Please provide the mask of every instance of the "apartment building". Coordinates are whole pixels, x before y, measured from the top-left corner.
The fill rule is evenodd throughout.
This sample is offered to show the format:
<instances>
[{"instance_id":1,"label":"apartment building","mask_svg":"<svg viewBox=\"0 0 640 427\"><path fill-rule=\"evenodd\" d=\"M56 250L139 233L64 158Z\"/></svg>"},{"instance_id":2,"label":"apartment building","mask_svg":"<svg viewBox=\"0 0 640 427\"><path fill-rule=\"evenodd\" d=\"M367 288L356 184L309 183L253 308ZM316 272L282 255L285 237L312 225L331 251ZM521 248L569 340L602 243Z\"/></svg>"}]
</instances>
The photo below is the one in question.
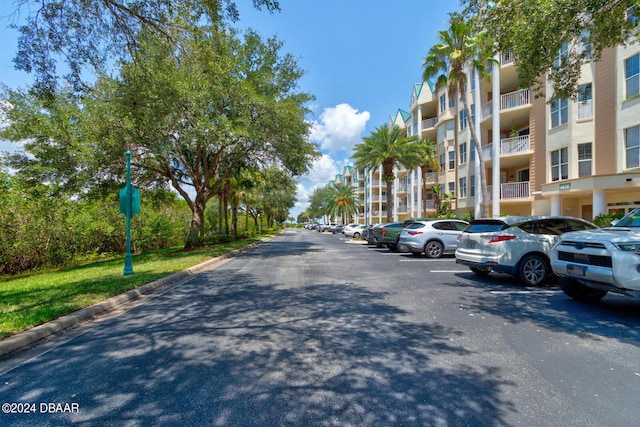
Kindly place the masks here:
<instances>
[{"instance_id":1,"label":"apartment building","mask_svg":"<svg viewBox=\"0 0 640 427\"><path fill-rule=\"evenodd\" d=\"M489 193L489 211L491 216L508 215L569 215L591 220L598 214L622 210L626 212L640 205L640 44L606 49L600 60L583 66L577 99L554 99L549 83L543 96L537 96L528 88L521 87L512 55L500 55L491 69L491 78L480 81L476 74L470 80L465 95L471 108L471 117L442 89L438 90L429 82L413 85L409 111L400 110L389 119L389 125L397 125L404 129L407 136L420 135L436 143L440 166L439 170L406 170L399 166L392 188L394 199L394 220L401 221L410 217L422 217L435 214L434 186L439 187L441 198L451 194L449 203L458 216L469 214L479 217L480 185L478 181L479 167L469 124L473 120L486 161L485 167ZM386 221L386 183L381 180L381 168L366 173L355 165L351 173L363 205L357 222L373 223ZM564 48L558 55L568 54Z\"/></svg>"}]
</instances>

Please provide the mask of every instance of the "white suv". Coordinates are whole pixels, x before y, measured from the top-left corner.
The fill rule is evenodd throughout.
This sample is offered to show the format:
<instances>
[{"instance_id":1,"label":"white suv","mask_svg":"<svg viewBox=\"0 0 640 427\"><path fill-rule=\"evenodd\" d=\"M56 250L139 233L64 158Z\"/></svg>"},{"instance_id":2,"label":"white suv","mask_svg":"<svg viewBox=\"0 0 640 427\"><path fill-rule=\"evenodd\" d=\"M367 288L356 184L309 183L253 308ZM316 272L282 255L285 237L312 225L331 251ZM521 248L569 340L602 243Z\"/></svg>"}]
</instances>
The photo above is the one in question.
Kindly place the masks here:
<instances>
[{"instance_id":1,"label":"white suv","mask_svg":"<svg viewBox=\"0 0 640 427\"><path fill-rule=\"evenodd\" d=\"M493 271L515 275L524 285L535 286L543 284L551 273L549 258L552 246L559 240L561 234L571 231L597 229L595 225L582 219L562 216L509 216L505 217L472 220L460 236L456 252L456 262L467 266L476 274L485 275Z\"/></svg>"},{"instance_id":2,"label":"white suv","mask_svg":"<svg viewBox=\"0 0 640 427\"><path fill-rule=\"evenodd\" d=\"M559 284L564 292L573 299L589 301L599 300L609 291L632 296L640 297L640 208L636 208L619 221L612 227L602 229L565 234L553 248L551 256L552 269L558 277Z\"/></svg>"}]
</instances>

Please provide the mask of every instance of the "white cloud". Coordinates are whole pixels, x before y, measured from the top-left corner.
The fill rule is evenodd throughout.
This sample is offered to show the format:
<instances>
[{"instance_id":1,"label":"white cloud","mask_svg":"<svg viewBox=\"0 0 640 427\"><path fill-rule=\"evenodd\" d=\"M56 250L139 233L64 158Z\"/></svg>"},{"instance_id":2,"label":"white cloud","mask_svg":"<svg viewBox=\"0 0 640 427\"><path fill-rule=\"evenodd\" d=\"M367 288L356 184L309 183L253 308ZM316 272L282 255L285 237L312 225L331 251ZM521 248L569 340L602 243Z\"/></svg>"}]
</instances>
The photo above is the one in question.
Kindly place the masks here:
<instances>
[{"instance_id":1,"label":"white cloud","mask_svg":"<svg viewBox=\"0 0 640 427\"><path fill-rule=\"evenodd\" d=\"M327 154L323 154L322 157L314 161L311 169L306 174L302 176L302 180L310 184L310 188L326 186L330 182L328 181L335 179L336 174L341 173L335 161Z\"/></svg>"},{"instance_id":2,"label":"white cloud","mask_svg":"<svg viewBox=\"0 0 640 427\"><path fill-rule=\"evenodd\" d=\"M344 103L334 107L326 108L321 114L318 121L313 122L310 139L319 144L321 150L334 154L340 151L350 154L355 144L360 142L367 122L370 118L370 113L367 111L360 112L348 104Z\"/></svg>"}]
</instances>

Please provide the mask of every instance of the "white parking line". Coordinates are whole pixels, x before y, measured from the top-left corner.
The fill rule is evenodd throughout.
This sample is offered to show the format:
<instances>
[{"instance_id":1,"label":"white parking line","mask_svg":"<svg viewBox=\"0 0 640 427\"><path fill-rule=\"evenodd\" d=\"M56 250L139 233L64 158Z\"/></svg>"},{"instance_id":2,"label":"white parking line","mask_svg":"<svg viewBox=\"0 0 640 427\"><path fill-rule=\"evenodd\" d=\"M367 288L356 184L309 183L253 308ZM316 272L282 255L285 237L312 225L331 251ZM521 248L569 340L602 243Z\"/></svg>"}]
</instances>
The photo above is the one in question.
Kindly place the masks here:
<instances>
[{"instance_id":1,"label":"white parking line","mask_svg":"<svg viewBox=\"0 0 640 427\"><path fill-rule=\"evenodd\" d=\"M465 272L468 270L430 270L431 273L458 273Z\"/></svg>"},{"instance_id":2,"label":"white parking line","mask_svg":"<svg viewBox=\"0 0 640 427\"><path fill-rule=\"evenodd\" d=\"M490 293L495 294L556 294L564 292L561 290L525 290L523 291L490 291Z\"/></svg>"}]
</instances>

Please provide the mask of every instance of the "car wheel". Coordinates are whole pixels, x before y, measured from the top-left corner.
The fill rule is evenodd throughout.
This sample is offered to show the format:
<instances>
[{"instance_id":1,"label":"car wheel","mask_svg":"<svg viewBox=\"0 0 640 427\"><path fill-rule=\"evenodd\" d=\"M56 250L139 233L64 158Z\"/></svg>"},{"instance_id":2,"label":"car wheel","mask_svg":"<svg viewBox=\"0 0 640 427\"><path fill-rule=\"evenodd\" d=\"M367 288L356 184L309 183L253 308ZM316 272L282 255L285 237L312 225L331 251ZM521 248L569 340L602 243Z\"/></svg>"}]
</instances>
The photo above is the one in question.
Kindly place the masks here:
<instances>
[{"instance_id":1,"label":"car wheel","mask_svg":"<svg viewBox=\"0 0 640 427\"><path fill-rule=\"evenodd\" d=\"M477 275L484 276L488 275L491 271L492 270L478 268L476 267L470 267L470 270Z\"/></svg>"},{"instance_id":2,"label":"car wheel","mask_svg":"<svg viewBox=\"0 0 640 427\"><path fill-rule=\"evenodd\" d=\"M395 243L388 243L387 246L387 248L393 252L396 252L398 249L398 245Z\"/></svg>"},{"instance_id":3,"label":"car wheel","mask_svg":"<svg viewBox=\"0 0 640 427\"><path fill-rule=\"evenodd\" d=\"M538 286L544 283L550 272L550 268L548 262L543 256L532 254L522 258L519 264L517 274L518 279L527 286Z\"/></svg>"},{"instance_id":4,"label":"car wheel","mask_svg":"<svg viewBox=\"0 0 640 427\"><path fill-rule=\"evenodd\" d=\"M415 257L420 257L422 256L422 252L416 252L412 251L411 254Z\"/></svg>"},{"instance_id":5,"label":"car wheel","mask_svg":"<svg viewBox=\"0 0 640 427\"><path fill-rule=\"evenodd\" d=\"M353 234L353 238L360 238L360 233L357 233L357 232Z\"/></svg>"},{"instance_id":6,"label":"car wheel","mask_svg":"<svg viewBox=\"0 0 640 427\"><path fill-rule=\"evenodd\" d=\"M558 277L558 281L559 285L565 294L573 299L580 301L593 302L600 300L608 293L604 291L590 288L581 284L576 280L563 277Z\"/></svg>"},{"instance_id":7,"label":"car wheel","mask_svg":"<svg viewBox=\"0 0 640 427\"><path fill-rule=\"evenodd\" d=\"M436 241L430 241L432 242L428 242L425 246L425 253L428 258L439 258L442 256L443 252L444 249L442 244Z\"/></svg>"}]
</instances>

